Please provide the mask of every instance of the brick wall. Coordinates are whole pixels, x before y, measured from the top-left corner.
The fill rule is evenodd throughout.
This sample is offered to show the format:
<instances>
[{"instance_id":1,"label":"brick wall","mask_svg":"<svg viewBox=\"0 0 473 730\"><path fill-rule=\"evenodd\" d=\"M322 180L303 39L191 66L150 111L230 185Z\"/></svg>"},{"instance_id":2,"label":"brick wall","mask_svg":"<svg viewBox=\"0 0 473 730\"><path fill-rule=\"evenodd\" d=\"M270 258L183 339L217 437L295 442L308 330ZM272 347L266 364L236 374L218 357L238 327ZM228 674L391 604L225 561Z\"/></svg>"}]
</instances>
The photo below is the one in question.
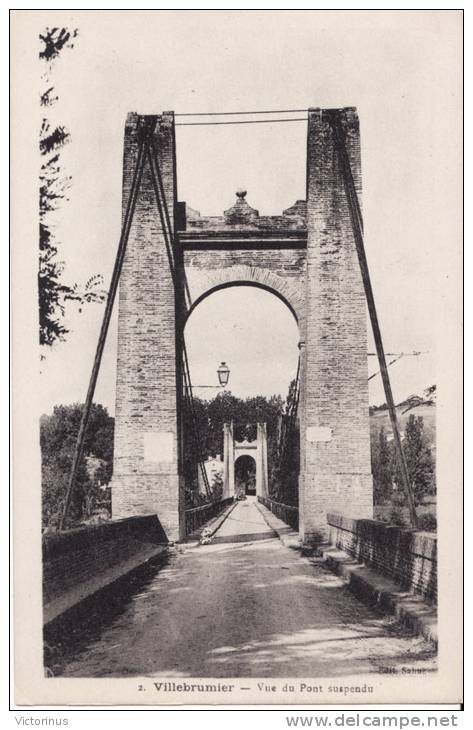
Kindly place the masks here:
<instances>
[{"instance_id":1,"label":"brick wall","mask_svg":"<svg viewBox=\"0 0 473 730\"><path fill-rule=\"evenodd\" d=\"M327 512L349 509L355 517L372 517L372 480L371 476L367 368L367 328L365 296L355 248L349 212L327 112L323 110L310 110L308 132L306 315L305 345L303 357L301 448L300 517L303 542L317 542L326 539L328 531L326 517ZM360 194L360 164L358 119L355 109L344 109L342 113L349 155L357 187Z\"/></svg>"},{"instance_id":2,"label":"brick wall","mask_svg":"<svg viewBox=\"0 0 473 730\"><path fill-rule=\"evenodd\" d=\"M264 287L283 298L300 322L304 321L305 311L304 284L306 250L291 249L281 250L273 249L267 250L256 247L243 250L236 246L230 250L184 250L184 265L192 301L197 302L210 292L220 287L235 284L246 284Z\"/></svg>"},{"instance_id":3,"label":"brick wall","mask_svg":"<svg viewBox=\"0 0 473 730\"><path fill-rule=\"evenodd\" d=\"M148 163L144 171L120 281L119 302L114 467L112 490L112 513L114 518L157 513L169 539L176 539L184 535L183 500L178 497L182 487L179 472L178 416L180 384L180 356L176 339L176 306L174 286ZM143 119L154 124L154 137L172 226L176 193L174 125L172 113ZM137 153L137 133L143 118L130 113L126 122L124 150L123 207L127 201Z\"/></svg>"},{"instance_id":4,"label":"brick wall","mask_svg":"<svg viewBox=\"0 0 473 730\"><path fill-rule=\"evenodd\" d=\"M102 583L106 585L108 574L133 560L139 564L141 555L149 557L152 548L166 543L166 536L156 516L131 518L78 528L66 532L45 534L42 540L43 564L43 602L47 616L52 604L70 595L70 599L63 604L68 608L80 599L87 597L87 589L81 591L81 587L97 578L99 583L102 575Z\"/></svg>"},{"instance_id":5,"label":"brick wall","mask_svg":"<svg viewBox=\"0 0 473 730\"><path fill-rule=\"evenodd\" d=\"M400 586L419 594L431 602L435 602L437 595L437 538L435 534L390 525L373 520L363 520L351 519L338 514L328 514L327 519L330 529L329 539L332 544L386 576L394 579Z\"/></svg>"}]
</instances>

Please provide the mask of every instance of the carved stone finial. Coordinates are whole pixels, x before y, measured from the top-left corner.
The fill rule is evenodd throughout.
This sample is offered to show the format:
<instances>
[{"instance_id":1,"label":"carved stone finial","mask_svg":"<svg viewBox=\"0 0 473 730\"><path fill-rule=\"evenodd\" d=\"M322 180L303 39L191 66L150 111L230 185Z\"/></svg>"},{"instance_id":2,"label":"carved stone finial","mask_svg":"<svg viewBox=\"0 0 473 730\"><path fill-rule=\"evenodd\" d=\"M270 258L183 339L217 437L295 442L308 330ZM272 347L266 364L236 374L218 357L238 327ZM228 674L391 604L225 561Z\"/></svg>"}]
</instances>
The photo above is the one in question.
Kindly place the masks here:
<instances>
[{"instance_id":1,"label":"carved stone finial","mask_svg":"<svg viewBox=\"0 0 473 730\"><path fill-rule=\"evenodd\" d=\"M242 225L246 224L250 224L259 216L259 212L255 209L251 208L246 200L247 190L241 188L236 191L237 200L232 207L224 212L226 222L233 225L238 224Z\"/></svg>"}]
</instances>

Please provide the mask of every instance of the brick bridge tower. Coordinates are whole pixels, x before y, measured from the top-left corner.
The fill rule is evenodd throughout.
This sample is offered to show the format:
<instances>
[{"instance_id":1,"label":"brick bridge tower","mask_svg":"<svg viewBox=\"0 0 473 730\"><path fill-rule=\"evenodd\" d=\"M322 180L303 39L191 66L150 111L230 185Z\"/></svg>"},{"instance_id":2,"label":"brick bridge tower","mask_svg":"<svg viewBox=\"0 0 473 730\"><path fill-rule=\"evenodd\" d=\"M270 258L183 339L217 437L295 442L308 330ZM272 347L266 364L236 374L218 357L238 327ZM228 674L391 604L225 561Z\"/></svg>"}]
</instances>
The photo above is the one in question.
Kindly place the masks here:
<instances>
[{"instance_id":1,"label":"brick bridge tower","mask_svg":"<svg viewBox=\"0 0 473 730\"><path fill-rule=\"evenodd\" d=\"M246 202L246 191L239 191L235 204L221 216L205 217L177 200L174 116L170 111L150 118L129 114L125 129L123 199L126 206L137 152L139 130L142 123L151 123L173 235L177 282L173 282L168 262L166 239L157 210L150 169L145 165L120 282L114 463L112 510L114 518L145 514L157 514L170 540L184 536L180 406L182 387L182 337L186 318L196 305L217 289L237 285L251 285L267 289L285 302L296 319L300 333L300 447L299 520L301 537L305 543L317 543L327 536L326 512L342 512L353 517L372 518L372 486L369 431L366 305L345 192L330 123L331 110L311 109L308 114L307 160L307 199L291 206L277 216L262 216ZM361 197L359 125L355 108L337 110L344 129L346 145L357 191ZM182 306L184 281L191 301L186 313Z\"/></svg>"}]
</instances>

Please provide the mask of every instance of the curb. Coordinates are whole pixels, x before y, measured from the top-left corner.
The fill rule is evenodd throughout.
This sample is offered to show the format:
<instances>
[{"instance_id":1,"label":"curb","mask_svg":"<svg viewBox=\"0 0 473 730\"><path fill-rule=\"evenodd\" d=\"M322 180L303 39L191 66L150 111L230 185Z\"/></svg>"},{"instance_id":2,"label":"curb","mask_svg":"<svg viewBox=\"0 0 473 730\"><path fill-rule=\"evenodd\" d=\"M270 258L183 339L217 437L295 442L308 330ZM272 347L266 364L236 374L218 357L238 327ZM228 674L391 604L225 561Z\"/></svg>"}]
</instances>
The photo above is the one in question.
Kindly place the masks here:
<instances>
[{"instance_id":1,"label":"curb","mask_svg":"<svg viewBox=\"0 0 473 730\"><path fill-rule=\"evenodd\" d=\"M337 575L345 579L350 590L362 601L381 608L385 613L394 615L397 621L434 644L438 643L437 613L435 607L424 601L421 597L403 590L398 584L352 558L342 551L330 546L321 546L316 552L318 557L314 557L314 562L320 563ZM310 559L314 555L314 551L305 549L297 532L283 522L258 502L257 507L268 525L277 535L284 546L300 552L301 556Z\"/></svg>"},{"instance_id":2,"label":"curb","mask_svg":"<svg viewBox=\"0 0 473 730\"><path fill-rule=\"evenodd\" d=\"M257 501L256 505L268 526L274 531L284 546L294 550L302 551L302 544L299 535L296 531L274 515L273 513Z\"/></svg>"},{"instance_id":3,"label":"curb","mask_svg":"<svg viewBox=\"0 0 473 730\"><path fill-rule=\"evenodd\" d=\"M397 583L350 557L345 553L335 548L329 548L322 551L322 555L325 565L333 572L346 580L351 591L359 598L365 602L379 607L387 613L394 615L399 623L419 634L432 643L437 644L438 640L437 615L436 608L422 599L422 597L402 589Z\"/></svg>"},{"instance_id":4,"label":"curb","mask_svg":"<svg viewBox=\"0 0 473 730\"><path fill-rule=\"evenodd\" d=\"M235 499L228 508L228 509L219 515L216 516L214 522L211 522L210 525L211 532L208 533L211 538L218 530L226 520L238 503Z\"/></svg>"}]
</instances>

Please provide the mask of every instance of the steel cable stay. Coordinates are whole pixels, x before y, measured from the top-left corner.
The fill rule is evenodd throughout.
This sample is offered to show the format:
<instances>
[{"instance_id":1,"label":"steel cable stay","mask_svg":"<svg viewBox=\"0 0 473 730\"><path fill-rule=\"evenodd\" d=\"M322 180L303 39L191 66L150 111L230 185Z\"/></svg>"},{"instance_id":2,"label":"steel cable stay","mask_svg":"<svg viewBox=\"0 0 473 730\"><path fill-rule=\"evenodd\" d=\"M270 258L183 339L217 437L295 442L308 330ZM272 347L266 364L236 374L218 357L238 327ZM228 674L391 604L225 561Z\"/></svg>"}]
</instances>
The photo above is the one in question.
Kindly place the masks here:
<instances>
[{"instance_id":1,"label":"steel cable stay","mask_svg":"<svg viewBox=\"0 0 473 730\"><path fill-rule=\"evenodd\" d=\"M175 240L171 224L171 220L165 194L161 171L155 146L151 138L148 152L149 156L153 186L155 192L156 200L166 244L166 248L168 255L169 263L175 287L177 286L177 280L175 256ZM189 301L184 303L184 307L191 306L192 302L186 277L182 271L185 295Z\"/></svg>"},{"instance_id":2,"label":"steel cable stay","mask_svg":"<svg viewBox=\"0 0 473 730\"><path fill-rule=\"evenodd\" d=\"M298 117L296 118L288 118L266 119L239 120L225 121L195 122L176 122L175 127L193 126L207 126L230 125L266 124L275 123L285 123L307 121L308 117Z\"/></svg>"},{"instance_id":3,"label":"steel cable stay","mask_svg":"<svg viewBox=\"0 0 473 730\"><path fill-rule=\"evenodd\" d=\"M304 113L310 111L306 108L301 109L290 109L262 110L226 112L217 112L175 113L174 117L193 117L197 116L201 117L218 116L259 115L264 114L274 114L297 113Z\"/></svg>"},{"instance_id":4,"label":"steel cable stay","mask_svg":"<svg viewBox=\"0 0 473 730\"><path fill-rule=\"evenodd\" d=\"M80 462L82 457L86 431L105 344L119 281L136 204L144 166L145 152L144 148L146 143L142 138L139 144L137 157L124 218L106 304L85 402L82 412L80 424L75 446L69 479L64 502L63 509L59 524L59 530L65 529Z\"/></svg>"},{"instance_id":5,"label":"steel cable stay","mask_svg":"<svg viewBox=\"0 0 473 730\"><path fill-rule=\"evenodd\" d=\"M79 465L83 454L86 433L92 404L116 295L136 206L140 186L146 159L148 158L151 170L151 175L163 232L173 284L175 288L177 284L172 234L169 215L164 194L164 188L155 149L148 129L144 126L140 131L139 145L123 222L103 318L87 392L75 445L71 468L62 511L59 524L59 530L65 530L76 482ZM186 292L190 300L186 281Z\"/></svg>"},{"instance_id":6,"label":"steel cable stay","mask_svg":"<svg viewBox=\"0 0 473 730\"><path fill-rule=\"evenodd\" d=\"M199 438L197 434L195 421L191 414L192 421L193 421L191 430L194 446L198 454L197 464L201 474L204 486L209 502L215 501L212 498L212 493L205 465L202 459L202 454L200 450L201 446ZM188 406L192 413L191 398L187 399ZM185 379L186 383L186 387L188 387L188 382L186 377Z\"/></svg>"},{"instance_id":7,"label":"steel cable stay","mask_svg":"<svg viewBox=\"0 0 473 730\"><path fill-rule=\"evenodd\" d=\"M151 172L151 177L163 234L164 238L168 261L174 288L176 288L177 282L176 267L175 260L174 243L167 205L163 187L159 165L157 159L152 142L151 141L147 151Z\"/></svg>"},{"instance_id":8,"label":"steel cable stay","mask_svg":"<svg viewBox=\"0 0 473 730\"><path fill-rule=\"evenodd\" d=\"M192 437L197 451L198 459L198 464L200 468L206 492L210 501L212 501L212 494L207 472L203 459L202 445L200 435L197 418L195 411L195 405L193 395L187 352L185 344L183 342L183 359L184 383L185 393L192 420Z\"/></svg>"},{"instance_id":9,"label":"steel cable stay","mask_svg":"<svg viewBox=\"0 0 473 730\"><path fill-rule=\"evenodd\" d=\"M176 247L172 231L171 222L165 194L161 171L153 141L151 139L148 150L153 184L162 227L165 239L167 254L175 291L177 291L178 284L174 252ZM212 502L212 492L203 460L202 444L196 414L186 347L184 338L182 335L183 375L185 396L191 417L192 427L192 436L197 452L199 465L208 499ZM185 290L190 306L191 301L187 281L184 277Z\"/></svg>"},{"instance_id":10,"label":"steel cable stay","mask_svg":"<svg viewBox=\"0 0 473 730\"><path fill-rule=\"evenodd\" d=\"M171 221L167 204L161 172L154 144L150 139L148 153L155 196L164 236L169 265L175 291L177 291L178 283L175 258L175 243L171 225ZM192 427L192 436L198 455L198 462L207 495L212 502L212 495L207 473L204 465L200 434L196 415L186 347L182 336L183 374L185 396L191 417ZM190 295L185 278L185 292L190 300Z\"/></svg>"},{"instance_id":11,"label":"steel cable stay","mask_svg":"<svg viewBox=\"0 0 473 730\"><path fill-rule=\"evenodd\" d=\"M161 171L153 141L150 140L148 152L150 164L152 180L165 241L169 265L175 291L177 291L178 281L174 252L175 244L168 207L167 205ZM196 415L186 347L184 337L182 339L184 389L192 421L192 435L198 455L198 461L208 498L212 502L212 495L207 473L204 463L200 436ZM190 293L185 279L185 290L190 302Z\"/></svg>"},{"instance_id":12,"label":"steel cable stay","mask_svg":"<svg viewBox=\"0 0 473 730\"><path fill-rule=\"evenodd\" d=\"M429 354L430 351L415 351L411 352L403 352L399 353L391 352L385 352L385 356L395 356L410 357L424 355ZM368 352L367 355L371 357L372 356L377 357L377 353L375 352Z\"/></svg>"},{"instance_id":13,"label":"steel cable stay","mask_svg":"<svg viewBox=\"0 0 473 730\"><path fill-rule=\"evenodd\" d=\"M402 358L407 357L412 357L421 355L429 353L425 352L419 352L415 351L411 353L398 353L396 357L395 357L386 364L388 368L397 362ZM376 372L372 374L368 377L368 382L374 378L381 373L381 370L377 370ZM389 356L396 355L396 353L385 353L385 356ZM368 353L368 355L372 355L372 353Z\"/></svg>"},{"instance_id":14,"label":"steel cable stay","mask_svg":"<svg viewBox=\"0 0 473 730\"><path fill-rule=\"evenodd\" d=\"M387 367L389 367L400 360L404 355L401 352L401 354L393 359L388 363L387 362ZM375 377L382 372L379 370L374 373L368 377L368 381L372 380Z\"/></svg>"},{"instance_id":15,"label":"steel cable stay","mask_svg":"<svg viewBox=\"0 0 473 730\"><path fill-rule=\"evenodd\" d=\"M418 522L411 482L406 459L402 445L400 433L381 334L368 267L364 245L362 215L345 142L345 136L342 126L339 113L333 111L329 117L345 190L358 258L377 352L384 389L390 417L396 451L404 489L408 502L411 522L414 528L418 527Z\"/></svg>"},{"instance_id":16,"label":"steel cable stay","mask_svg":"<svg viewBox=\"0 0 473 730\"><path fill-rule=\"evenodd\" d=\"M196 430L196 426L192 410L191 399L187 397L187 404L191 415L192 423L191 428L192 440L197 453L197 462L198 470L201 474L204 486L209 502L212 502L212 495L209 480L201 454L200 449L200 442ZM188 386L187 375L184 379L186 389Z\"/></svg>"}]
</instances>

